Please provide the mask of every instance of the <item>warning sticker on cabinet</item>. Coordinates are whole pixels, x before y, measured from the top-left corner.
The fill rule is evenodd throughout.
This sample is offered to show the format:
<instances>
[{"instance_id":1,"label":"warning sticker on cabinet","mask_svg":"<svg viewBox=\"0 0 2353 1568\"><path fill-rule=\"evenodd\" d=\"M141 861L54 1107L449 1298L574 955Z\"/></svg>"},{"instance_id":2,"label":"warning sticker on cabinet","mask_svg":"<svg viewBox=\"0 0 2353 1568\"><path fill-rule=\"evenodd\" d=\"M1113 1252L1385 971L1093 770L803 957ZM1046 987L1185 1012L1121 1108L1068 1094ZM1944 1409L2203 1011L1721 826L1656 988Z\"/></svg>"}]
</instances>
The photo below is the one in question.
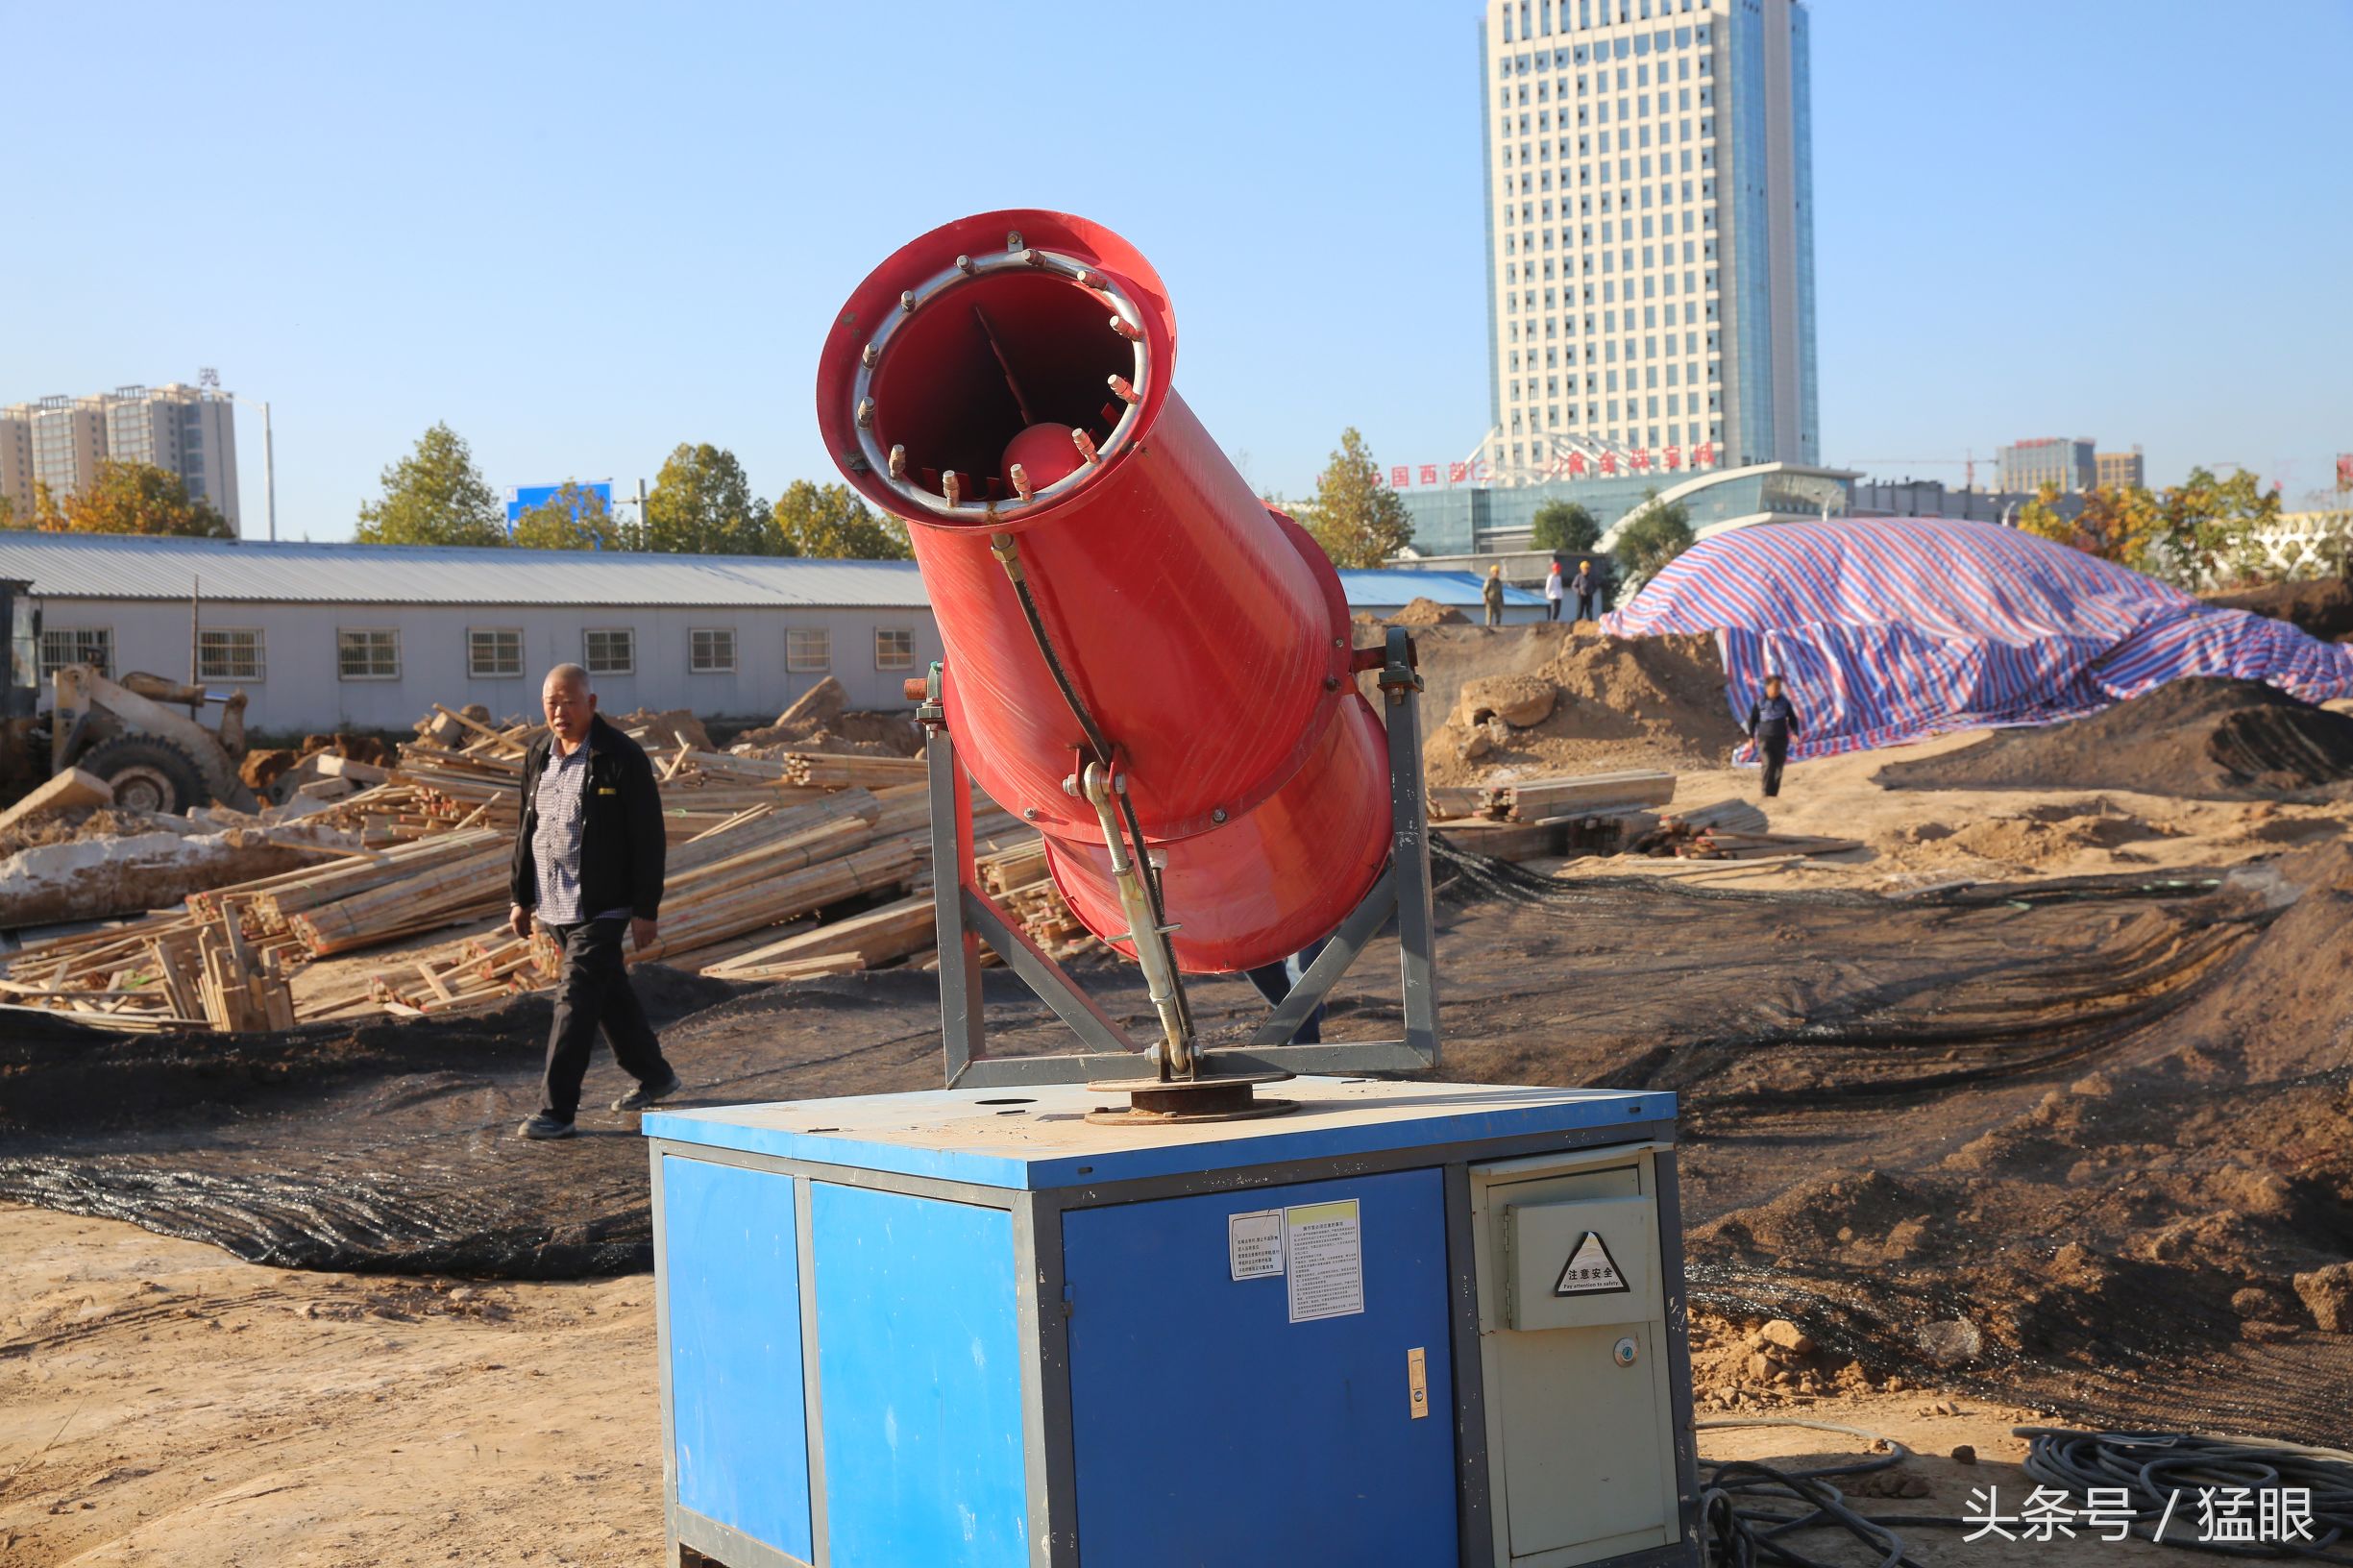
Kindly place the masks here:
<instances>
[{"instance_id":1,"label":"warning sticker on cabinet","mask_svg":"<svg viewBox=\"0 0 2353 1568\"><path fill-rule=\"evenodd\" d=\"M1230 1268L1231 1278L1236 1281L1283 1275L1285 1271L1282 1213L1278 1209L1236 1213L1228 1215Z\"/></svg>"},{"instance_id":2,"label":"warning sticker on cabinet","mask_svg":"<svg viewBox=\"0 0 2353 1568\"><path fill-rule=\"evenodd\" d=\"M1553 1295L1563 1297L1630 1291L1630 1286L1599 1234L1587 1229L1572 1251L1555 1286Z\"/></svg>"},{"instance_id":3,"label":"warning sticker on cabinet","mask_svg":"<svg viewBox=\"0 0 2353 1568\"><path fill-rule=\"evenodd\" d=\"M1341 1200L1283 1210L1283 1242L1287 1269L1288 1315L1292 1323L1360 1313L1364 1311L1360 1213L1358 1200Z\"/></svg>"}]
</instances>

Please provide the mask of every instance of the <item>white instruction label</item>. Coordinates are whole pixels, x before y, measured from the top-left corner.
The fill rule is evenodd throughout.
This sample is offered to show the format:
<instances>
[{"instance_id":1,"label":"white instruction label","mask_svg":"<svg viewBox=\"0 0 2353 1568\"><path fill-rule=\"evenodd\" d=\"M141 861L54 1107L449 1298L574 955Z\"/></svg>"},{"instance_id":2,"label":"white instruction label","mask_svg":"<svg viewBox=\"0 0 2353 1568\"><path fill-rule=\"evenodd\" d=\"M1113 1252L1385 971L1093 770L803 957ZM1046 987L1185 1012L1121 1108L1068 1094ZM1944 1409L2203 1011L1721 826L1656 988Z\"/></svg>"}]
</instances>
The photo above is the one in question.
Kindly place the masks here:
<instances>
[{"instance_id":1,"label":"white instruction label","mask_svg":"<svg viewBox=\"0 0 2353 1568\"><path fill-rule=\"evenodd\" d=\"M1277 1210L1233 1213L1228 1218L1230 1269L1234 1281L1279 1276L1286 1272L1281 1211Z\"/></svg>"},{"instance_id":2,"label":"white instruction label","mask_svg":"<svg viewBox=\"0 0 2353 1568\"><path fill-rule=\"evenodd\" d=\"M1358 1200L1339 1200L1283 1210L1284 1244L1287 1262L1288 1315L1292 1323L1360 1313L1364 1309L1360 1214Z\"/></svg>"}]
</instances>

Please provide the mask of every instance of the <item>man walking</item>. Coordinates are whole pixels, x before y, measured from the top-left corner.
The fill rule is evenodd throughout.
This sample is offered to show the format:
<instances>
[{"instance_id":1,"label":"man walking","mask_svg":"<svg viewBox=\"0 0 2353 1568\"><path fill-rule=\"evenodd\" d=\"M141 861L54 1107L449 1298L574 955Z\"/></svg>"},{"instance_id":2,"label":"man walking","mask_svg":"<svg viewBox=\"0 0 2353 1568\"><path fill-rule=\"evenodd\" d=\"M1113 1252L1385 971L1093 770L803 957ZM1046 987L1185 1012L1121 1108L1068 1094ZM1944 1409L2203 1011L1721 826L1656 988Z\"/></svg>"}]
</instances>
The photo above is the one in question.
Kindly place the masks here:
<instances>
[{"instance_id":1,"label":"man walking","mask_svg":"<svg viewBox=\"0 0 2353 1568\"><path fill-rule=\"evenodd\" d=\"M1572 584L1578 601L1577 620L1581 622L1595 621L1596 600L1599 586L1589 560L1581 560L1580 567Z\"/></svg>"},{"instance_id":2,"label":"man walking","mask_svg":"<svg viewBox=\"0 0 2353 1568\"><path fill-rule=\"evenodd\" d=\"M1556 557L1551 561L1544 587L1548 622L1555 622L1558 620L1564 593L1560 561Z\"/></svg>"},{"instance_id":3,"label":"man walking","mask_svg":"<svg viewBox=\"0 0 2353 1568\"><path fill-rule=\"evenodd\" d=\"M1756 744L1763 762L1763 795L1769 798L1777 795L1791 739L1798 731L1798 718L1792 702L1785 694L1783 678L1778 673L1766 675L1762 697L1753 702L1744 727Z\"/></svg>"},{"instance_id":4,"label":"man walking","mask_svg":"<svg viewBox=\"0 0 2353 1568\"><path fill-rule=\"evenodd\" d=\"M1490 628L1500 626L1505 600L1505 585L1503 580L1501 563L1492 565L1482 589L1484 611L1484 625Z\"/></svg>"},{"instance_id":5,"label":"man walking","mask_svg":"<svg viewBox=\"0 0 2353 1568\"><path fill-rule=\"evenodd\" d=\"M549 732L527 755L522 773L522 814L512 858L510 926L517 937L528 936L534 915L562 949L540 1111L517 1128L526 1139L551 1139L575 1137L575 1117L596 1034L601 1027L621 1066L638 1080L638 1089L612 1103L615 1111L642 1111L683 1087L661 1051L626 974L622 946L625 930L640 951L653 943L665 872L666 845L657 784L644 749L601 718L586 670L569 663L551 671L542 691Z\"/></svg>"}]
</instances>

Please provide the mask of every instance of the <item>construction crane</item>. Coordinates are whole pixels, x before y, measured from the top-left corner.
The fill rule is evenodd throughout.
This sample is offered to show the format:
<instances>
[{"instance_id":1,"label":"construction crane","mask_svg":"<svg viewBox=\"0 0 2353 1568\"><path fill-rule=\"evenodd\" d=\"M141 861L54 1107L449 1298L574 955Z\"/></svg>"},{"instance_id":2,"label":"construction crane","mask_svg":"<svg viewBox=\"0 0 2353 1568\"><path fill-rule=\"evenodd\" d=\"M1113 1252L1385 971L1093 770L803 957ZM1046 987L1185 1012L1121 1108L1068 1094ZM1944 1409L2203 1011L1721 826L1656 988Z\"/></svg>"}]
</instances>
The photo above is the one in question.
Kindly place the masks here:
<instances>
[{"instance_id":1,"label":"construction crane","mask_svg":"<svg viewBox=\"0 0 2353 1568\"><path fill-rule=\"evenodd\" d=\"M1848 459L1855 468L1863 468L1869 465L1903 465L1911 467L1961 467L1965 470L1964 489L1975 490L1974 468L1978 460L1972 450L1960 457L1862 457ZM1995 458L1982 459L1991 463Z\"/></svg>"},{"instance_id":2,"label":"construction crane","mask_svg":"<svg viewBox=\"0 0 2353 1568\"><path fill-rule=\"evenodd\" d=\"M1075 1568L1183 1563L1699 1564L1701 1543L1671 1093L1437 1083L1436 978L1415 649L1409 627L1359 628L1324 551L1255 495L1172 385L1177 330L1165 284L1132 245L1083 218L1025 208L950 222L886 258L836 313L820 366L817 413L829 453L865 499L906 523L945 656L909 687L927 736L944 1090L650 1114L670 1564L1015 1564ZM1029 941L975 868L971 806L981 792L1042 835L1040 852L1080 921L1141 972L1148 1007L1108 960L1071 970ZM1325 991L1395 921L1401 1039L1309 1041L1304 1030ZM1052 1055L981 986L983 942L1065 1027ZM880 989L842 995L833 1027L853 1052L866 1022ZM1273 1008L1236 1018L1233 988L1187 990L1240 969Z\"/></svg>"}]
</instances>

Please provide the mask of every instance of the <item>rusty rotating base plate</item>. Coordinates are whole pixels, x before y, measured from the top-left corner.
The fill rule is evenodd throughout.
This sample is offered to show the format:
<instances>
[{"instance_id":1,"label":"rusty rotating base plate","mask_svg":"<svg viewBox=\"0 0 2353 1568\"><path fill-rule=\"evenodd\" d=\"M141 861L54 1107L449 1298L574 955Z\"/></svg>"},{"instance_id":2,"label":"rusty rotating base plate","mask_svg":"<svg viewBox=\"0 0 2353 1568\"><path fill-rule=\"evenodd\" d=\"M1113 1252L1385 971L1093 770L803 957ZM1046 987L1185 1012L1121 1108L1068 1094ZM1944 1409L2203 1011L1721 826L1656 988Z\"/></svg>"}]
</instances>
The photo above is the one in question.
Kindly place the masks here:
<instances>
[{"instance_id":1,"label":"rusty rotating base plate","mask_svg":"<svg viewBox=\"0 0 2353 1568\"><path fill-rule=\"evenodd\" d=\"M1256 1098L1255 1086L1287 1080L1293 1075L1282 1070L1169 1080L1135 1079L1097 1080L1085 1085L1091 1092L1127 1095L1128 1108L1097 1107L1087 1114L1086 1120L1092 1124L1135 1126L1196 1124L1265 1117L1287 1114L1298 1109L1299 1101Z\"/></svg>"}]
</instances>

